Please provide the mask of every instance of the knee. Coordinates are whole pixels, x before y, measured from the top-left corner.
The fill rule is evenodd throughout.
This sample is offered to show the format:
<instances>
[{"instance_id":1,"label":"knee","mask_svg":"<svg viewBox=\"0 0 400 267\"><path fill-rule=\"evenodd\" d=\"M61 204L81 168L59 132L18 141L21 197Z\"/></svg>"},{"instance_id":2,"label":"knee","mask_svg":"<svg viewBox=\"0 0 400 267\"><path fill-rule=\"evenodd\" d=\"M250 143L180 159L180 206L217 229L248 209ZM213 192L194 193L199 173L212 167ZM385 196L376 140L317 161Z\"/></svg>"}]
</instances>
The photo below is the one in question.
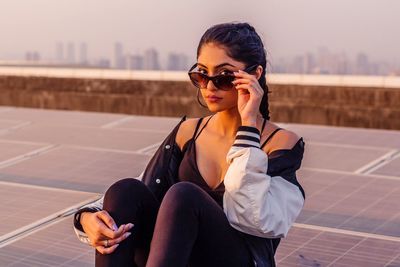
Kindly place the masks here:
<instances>
[{"instance_id":1,"label":"knee","mask_svg":"<svg viewBox=\"0 0 400 267\"><path fill-rule=\"evenodd\" d=\"M119 203L123 204L124 203L131 202L133 198L136 198L145 194L149 191L145 184L139 180L132 178L126 178L118 181L111 185L105 193L104 202L110 203L110 202L118 204Z\"/></svg>"},{"instance_id":2,"label":"knee","mask_svg":"<svg viewBox=\"0 0 400 267\"><path fill-rule=\"evenodd\" d=\"M167 203L174 206L179 206L180 208L185 207L192 207L196 206L199 202L203 193L200 187L190 182L178 182L172 186L167 192L164 198L163 202Z\"/></svg>"}]
</instances>

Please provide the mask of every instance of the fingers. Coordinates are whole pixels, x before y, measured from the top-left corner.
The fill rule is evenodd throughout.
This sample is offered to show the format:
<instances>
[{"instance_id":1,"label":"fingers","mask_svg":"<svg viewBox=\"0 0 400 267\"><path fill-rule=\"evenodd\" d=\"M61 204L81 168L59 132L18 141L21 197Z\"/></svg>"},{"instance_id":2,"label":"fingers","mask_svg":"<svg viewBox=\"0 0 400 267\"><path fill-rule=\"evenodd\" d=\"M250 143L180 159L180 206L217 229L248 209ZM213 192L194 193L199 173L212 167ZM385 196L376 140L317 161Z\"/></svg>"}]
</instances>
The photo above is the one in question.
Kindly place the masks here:
<instances>
[{"instance_id":1,"label":"fingers","mask_svg":"<svg viewBox=\"0 0 400 267\"><path fill-rule=\"evenodd\" d=\"M102 241L102 242L105 248L106 247L110 247L120 243L130 236L131 234L131 232L127 232L125 233L119 237L114 239L109 239L108 242L106 240Z\"/></svg>"},{"instance_id":2,"label":"fingers","mask_svg":"<svg viewBox=\"0 0 400 267\"><path fill-rule=\"evenodd\" d=\"M245 72L241 70L237 71L239 72L234 72L234 74L236 77L245 78L257 81L256 76L254 74L250 74Z\"/></svg>"},{"instance_id":3,"label":"fingers","mask_svg":"<svg viewBox=\"0 0 400 267\"><path fill-rule=\"evenodd\" d=\"M115 250L119 245L120 244L115 244L115 245L108 247L100 246L96 246L96 250L100 252L102 254L110 254L114 252Z\"/></svg>"},{"instance_id":4,"label":"fingers","mask_svg":"<svg viewBox=\"0 0 400 267\"><path fill-rule=\"evenodd\" d=\"M262 97L263 93L264 93L263 91L258 89L257 86L252 83L245 84L243 83L244 84L239 84L234 87L238 90L239 90L239 93L242 94L250 94L253 96Z\"/></svg>"},{"instance_id":5,"label":"fingers","mask_svg":"<svg viewBox=\"0 0 400 267\"><path fill-rule=\"evenodd\" d=\"M240 88L240 86L238 85L246 84L250 85L258 92L262 94L263 94L264 90L261 87L258 81L254 75L251 75L242 71L238 72L235 72L235 76L237 77L232 83L234 84L236 88Z\"/></svg>"},{"instance_id":6,"label":"fingers","mask_svg":"<svg viewBox=\"0 0 400 267\"><path fill-rule=\"evenodd\" d=\"M98 213L98 217L111 229L115 231L119 230L115 222L111 216L109 215L107 211L103 210L99 212Z\"/></svg>"}]
</instances>

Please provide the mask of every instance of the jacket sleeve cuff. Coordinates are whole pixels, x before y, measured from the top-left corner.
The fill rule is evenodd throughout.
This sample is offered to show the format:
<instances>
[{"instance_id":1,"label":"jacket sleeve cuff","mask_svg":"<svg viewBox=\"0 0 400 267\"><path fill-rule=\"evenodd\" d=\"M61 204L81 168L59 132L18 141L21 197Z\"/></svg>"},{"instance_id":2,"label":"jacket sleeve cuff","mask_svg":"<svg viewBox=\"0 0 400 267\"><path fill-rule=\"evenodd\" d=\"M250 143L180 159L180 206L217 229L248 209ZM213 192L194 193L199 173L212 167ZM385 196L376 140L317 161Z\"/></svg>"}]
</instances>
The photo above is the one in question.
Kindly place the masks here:
<instances>
[{"instance_id":1,"label":"jacket sleeve cuff","mask_svg":"<svg viewBox=\"0 0 400 267\"><path fill-rule=\"evenodd\" d=\"M79 210L74 214L74 218L73 223L74 221L74 227L78 230L82 232L84 232L83 228L80 222L80 220L82 213L87 212L95 212L100 211L96 208L88 207L86 207Z\"/></svg>"},{"instance_id":2,"label":"jacket sleeve cuff","mask_svg":"<svg viewBox=\"0 0 400 267\"><path fill-rule=\"evenodd\" d=\"M233 146L238 147L253 147L260 148L260 133L258 129L254 127L244 126L239 126Z\"/></svg>"}]
</instances>

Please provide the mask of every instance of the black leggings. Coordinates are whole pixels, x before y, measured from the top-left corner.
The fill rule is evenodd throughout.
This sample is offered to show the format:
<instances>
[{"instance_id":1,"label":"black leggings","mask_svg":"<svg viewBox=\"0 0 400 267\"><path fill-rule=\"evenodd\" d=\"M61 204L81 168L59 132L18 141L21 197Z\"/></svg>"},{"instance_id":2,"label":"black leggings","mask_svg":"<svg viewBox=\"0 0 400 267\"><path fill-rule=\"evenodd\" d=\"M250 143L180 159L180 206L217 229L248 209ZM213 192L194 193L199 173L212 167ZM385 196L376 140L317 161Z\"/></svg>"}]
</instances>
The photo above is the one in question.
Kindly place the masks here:
<instances>
[{"instance_id":1,"label":"black leggings","mask_svg":"<svg viewBox=\"0 0 400 267\"><path fill-rule=\"evenodd\" d=\"M231 227L221 207L203 190L198 186L189 182L180 182L171 186L160 205L150 190L141 181L131 178L127 178L117 182L108 189L105 195L103 207L114 219L117 225L131 223L135 225L131 230L132 234L127 239L120 243L119 247L111 254L103 255L96 251L96 267L115 266L121 267L130 266L138 266L159 267L163 266L174 267L219 266L239 267L253 266L251 255L238 231Z\"/></svg>"}]
</instances>

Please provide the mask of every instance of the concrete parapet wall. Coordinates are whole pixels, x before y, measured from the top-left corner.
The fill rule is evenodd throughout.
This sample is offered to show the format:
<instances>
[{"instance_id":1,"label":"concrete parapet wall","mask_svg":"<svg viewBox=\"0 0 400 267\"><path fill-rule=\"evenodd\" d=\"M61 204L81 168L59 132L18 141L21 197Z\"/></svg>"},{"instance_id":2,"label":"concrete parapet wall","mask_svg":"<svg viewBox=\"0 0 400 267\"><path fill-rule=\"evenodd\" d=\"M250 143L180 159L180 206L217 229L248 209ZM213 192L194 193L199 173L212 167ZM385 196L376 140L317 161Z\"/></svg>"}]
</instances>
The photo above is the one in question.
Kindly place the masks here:
<instances>
[{"instance_id":1,"label":"concrete parapet wall","mask_svg":"<svg viewBox=\"0 0 400 267\"><path fill-rule=\"evenodd\" d=\"M185 114L191 117L204 115L208 112L196 102L196 90L188 81L184 72L138 72L101 70L53 70L33 69L25 70L0 67L0 105L56 109L92 111L161 116L181 116ZM392 129L400 130L400 78L396 77L385 78L381 77L324 76L291 75L270 75L269 77L271 121L357 127Z\"/></svg>"}]
</instances>

